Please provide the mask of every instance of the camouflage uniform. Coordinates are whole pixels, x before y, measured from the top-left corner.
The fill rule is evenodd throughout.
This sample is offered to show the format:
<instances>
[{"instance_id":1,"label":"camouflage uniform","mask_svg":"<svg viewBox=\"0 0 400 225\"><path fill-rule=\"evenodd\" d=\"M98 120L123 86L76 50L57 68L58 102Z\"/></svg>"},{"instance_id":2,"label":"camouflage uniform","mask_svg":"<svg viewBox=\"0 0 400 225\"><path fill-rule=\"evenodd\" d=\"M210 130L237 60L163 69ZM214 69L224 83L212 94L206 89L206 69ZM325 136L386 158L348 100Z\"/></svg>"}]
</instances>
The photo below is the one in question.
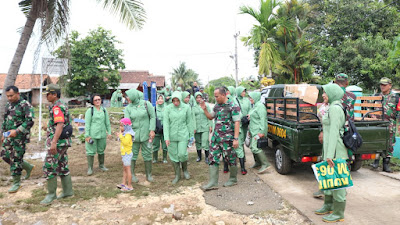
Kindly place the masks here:
<instances>
[{"instance_id":1,"label":"camouflage uniform","mask_svg":"<svg viewBox=\"0 0 400 225\"><path fill-rule=\"evenodd\" d=\"M207 93L203 92L202 91L203 98L205 102L209 102L209 95Z\"/></svg>"},{"instance_id":2,"label":"camouflage uniform","mask_svg":"<svg viewBox=\"0 0 400 225\"><path fill-rule=\"evenodd\" d=\"M341 98L343 108L345 108L347 113L352 120L354 121L354 106L356 99L356 97L354 93L346 91L344 87L341 87L342 89L345 93L342 99Z\"/></svg>"},{"instance_id":3,"label":"camouflage uniform","mask_svg":"<svg viewBox=\"0 0 400 225\"><path fill-rule=\"evenodd\" d=\"M232 148L233 141L234 135L235 122L240 120L240 107L233 102L235 101L228 101L223 104L215 104L213 111L213 115L215 119L215 125L213 133L211 140L210 146L209 165L219 164L220 157L222 153L222 155L225 161L234 166L236 165L236 152Z\"/></svg>"},{"instance_id":4,"label":"camouflage uniform","mask_svg":"<svg viewBox=\"0 0 400 225\"><path fill-rule=\"evenodd\" d=\"M21 99L17 102L13 103L8 102L6 106L6 111L4 116L4 120L2 126L2 130L5 132L11 130L17 130L17 136L13 138L9 137L5 138L2 144L1 156L5 162L9 164L11 173L12 176L16 176L21 175L22 169L23 158L25 151L26 143L30 143L30 130L34 123L33 119L34 115L33 109L30 103L25 100Z\"/></svg>"},{"instance_id":5,"label":"camouflage uniform","mask_svg":"<svg viewBox=\"0 0 400 225\"><path fill-rule=\"evenodd\" d=\"M51 143L53 139L56 130L57 122L60 117L63 117L64 121L64 126L70 125L70 116L68 108L61 100L57 100L53 105L49 107L49 120L47 128L47 132L46 147L47 153L44 164L43 169L46 179L50 179L56 176L66 176L70 174L68 163L68 159L67 150L71 145L71 138L63 139L59 139L57 143L57 152L54 156L50 152Z\"/></svg>"},{"instance_id":6,"label":"camouflage uniform","mask_svg":"<svg viewBox=\"0 0 400 225\"><path fill-rule=\"evenodd\" d=\"M390 157L393 155L393 148L395 144L396 140L395 138L396 128L397 111L396 108L397 104L396 100L399 98L396 98L396 94L391 91L389 94L385 95L381 93L380 93L376 96L382 96L382 104L384 112L384 119L385 121L389 121L389 146L387 156Z\"/></svg>"}]
</instances>

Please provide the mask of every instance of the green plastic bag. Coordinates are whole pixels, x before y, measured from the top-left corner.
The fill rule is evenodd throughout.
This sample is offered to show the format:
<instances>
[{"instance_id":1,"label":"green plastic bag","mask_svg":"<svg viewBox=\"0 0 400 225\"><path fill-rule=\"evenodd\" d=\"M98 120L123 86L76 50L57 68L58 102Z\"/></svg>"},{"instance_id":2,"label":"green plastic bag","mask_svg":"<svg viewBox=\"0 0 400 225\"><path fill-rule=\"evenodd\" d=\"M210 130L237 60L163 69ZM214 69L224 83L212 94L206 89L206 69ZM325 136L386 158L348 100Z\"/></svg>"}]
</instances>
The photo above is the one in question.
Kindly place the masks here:
<instances>
[{"instance_id":1,"label":"green plastic bag","mask_svg":"<svg viewBox=\"0 0 400 225\"><path fill-rule=\"evenodd\" d=\"M348 168L346 160L342 159L334 159L333 161L335 165L334 168L328 165L327 161L325 161L311 165L315 176L318 182L320 190L334 190L352 187L353 186L353 182L351 177L349 168Z\"/></svg>"}]
</instances>

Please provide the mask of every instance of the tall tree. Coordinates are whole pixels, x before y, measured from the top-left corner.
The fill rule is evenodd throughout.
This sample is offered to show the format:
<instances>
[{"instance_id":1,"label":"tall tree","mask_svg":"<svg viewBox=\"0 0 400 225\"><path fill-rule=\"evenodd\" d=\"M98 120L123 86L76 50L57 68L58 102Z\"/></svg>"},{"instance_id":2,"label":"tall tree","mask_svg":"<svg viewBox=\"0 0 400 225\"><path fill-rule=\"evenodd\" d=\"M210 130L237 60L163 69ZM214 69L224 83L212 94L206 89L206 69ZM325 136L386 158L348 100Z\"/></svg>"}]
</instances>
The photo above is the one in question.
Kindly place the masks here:
<instances>
[{"instance_id":1,"label":"tall tree","mask_svg":"<svg viewBox=\"0 0 400 225\"><path fill-rule=\"evenodd\" d=\"M126 68L122 58L122 50L116 49L115 44L120 42L112 35L111 32L100 27L95 30L90 31L87 37L81 39L78 32L73 31L70 40L67 40L65 45L56 50L55 55L58 57L70 57L70 67L69 74L65 76L70 80L66 84L66 93L70 96L79 96L96 93L101 94L107 94L109 91L108 87L117 88L121 78L118 70ZM63 55L70 50L70 55Z\"/></svg>"},{"instance_id":2,"label":"tall tree","mask_svg":"<svg viewBox=\"0 0 400 225\"><path fill-rule=\"evenodd\" d=\"M251 47L255 50L255 56L256 62L255 64L259 66L259 75L271 75L273 69L280 61L280 57L277 51L277 47L275 43L273 38L275 34L275 28L279 22L275 19L273 11L277 8L278 4L275 0L260 0L260 8L256 9L246 6L241 6L239 10L240 10L239 14L246 14L251 16L258 22L253 27L250 32L250 36L244 37L241 38L245 45Z\"/></svg>"},{"instance_id":3,"label":"tall tree","mask_svg":"<svg viewBox=\"0 0 400 225\"><path fill-rule=\"evenodd\" d=\"M3 89L14 84L25 52L35 24L40 19L41 29L41 37L42 43L49 43L52 41L57 42L64 34L68 25L69 19L69 12L70 0L23 0L18 3L22 11L26 16L27 19L25 24L15 53L5 80ZM121 22L127 25L129 29L140 29L143 25L145 21L145 11L140 0L96 0L101 3L102 3L104 7L110 10L115 15L119 16ZM3 121L4 109L7 99L5 98L1 98L0 103L0 125Z\"/></svg>"},{"instance_id":4,"label":"tall tree","mask_svg":"<svg viewBox=\"0 0 400 225\"><path fill-rule=\"evenodd\" d=\"M387 59L390 48L390 43L398 34L400 27L400 14L394 4L386 4L382 1L370 0L343 0L339 1L333 0L322 1L316 0L306 0L314 10L308 19L310 26L307 31L307 38L312 41L312 45L315 49L317 53L316 59L313 63L317 73L321 76L323 81L327 81L331 79L338 73L342 72L348 74L353 83L357 83L364 88L370 90L375 88L380 77L385 76L392 77L394 74Z\"/></svg>"},{"instance_id":5,"label":"tall tree","mask_svg":"<svg viewBox=\"0 0 400 225\"><path fill-rule=\"evenodd\" d=\"M173 69L171 80L172 86L175 91L179 85L183 90L185 90L191 88L191 84L196 81L196 82L200 82L198 80L198 74L194 71L192 69L188 69L186 66L185 62L181 62L178 68Z\"/></svg>"}]
</instances>

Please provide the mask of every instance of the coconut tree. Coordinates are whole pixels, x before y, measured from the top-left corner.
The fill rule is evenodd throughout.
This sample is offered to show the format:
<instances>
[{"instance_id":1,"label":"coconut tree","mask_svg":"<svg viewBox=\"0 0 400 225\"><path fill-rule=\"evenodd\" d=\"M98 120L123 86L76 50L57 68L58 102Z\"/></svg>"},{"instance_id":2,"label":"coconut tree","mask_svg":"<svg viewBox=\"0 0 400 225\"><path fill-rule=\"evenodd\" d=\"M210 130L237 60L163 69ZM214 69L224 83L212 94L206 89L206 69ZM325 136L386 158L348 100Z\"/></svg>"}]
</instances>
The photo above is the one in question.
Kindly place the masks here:
<instances>
[{"instance_id":1,"label":"coconut tree","mask_svg":"<svg viewBox=\"0 0 400 225\"><path fill-rule=\"evenodd\" d=\"M173 72L170 74L172 75L171 79L172 87L173 87L175 91L179 85L183 90L182 91L186 90L186 89L190 88L190 84L191 84L196 81L196 82L200 82L198 80L198 75L194 70L190 69L187 68L185 63L181 62L178 68L173 69Z\"/></svg>"},{"instance_id":2,"label":"coconut tree","mask_svg":"<svg viewBox=\"0 0 400 225\"><path fill-rule=\"evenodd\" d=\"M278 5L277 1L273 0L260 0L260 8L256 9L246 6L241 6L239 10L240 10L239 14L246 14L251 16L258 22L253 27L250 32L250 36L244 37L241 38L245 45L251 47L255 50L256 54L256 63L259 67L259 74L261 75L272 74L272 69L280 62L280 57L278 52L277 47L274 41L275 29L278 23L274 16L274 11Z\"/></svg>"},{"instance_id":3,"label":"coconut tree","mask_svg":"<svg viewBox=\"0 0 400 225\"><path fill-rule=\"evenodd\" d=\"M62 38L67 30L69 19L70 0L23 0L18 3L22 11L26 16L26 22L23 28L21 36L18 45L7 74L3 89L14 84L25 52L33 30L36 23L41 25L40 30L41 44L46 43L46 44L55 43ZM96 0L112 13L119 16L121 22L127 25L128 29L141 29L145 21L145 11L140 0ZM3 121L4 109L7 98L3 97L0 101L0 125Z\"/></svg>"}]
</instances>

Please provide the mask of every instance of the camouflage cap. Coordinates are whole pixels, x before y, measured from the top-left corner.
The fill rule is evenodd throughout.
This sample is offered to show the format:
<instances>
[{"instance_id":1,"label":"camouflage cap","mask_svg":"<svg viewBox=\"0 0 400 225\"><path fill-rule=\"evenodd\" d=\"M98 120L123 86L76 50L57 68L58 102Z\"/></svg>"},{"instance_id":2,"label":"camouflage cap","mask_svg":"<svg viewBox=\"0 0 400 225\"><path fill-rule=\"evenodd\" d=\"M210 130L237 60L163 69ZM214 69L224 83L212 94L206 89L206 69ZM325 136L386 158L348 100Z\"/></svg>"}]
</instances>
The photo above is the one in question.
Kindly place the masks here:
<instances>
[{"instance_id":1,"label":"camouflage cap","mask_svg":"<svg viewBox=\"0 0 400 225\"><path fill-rule=\"evenodd\" d=\"M44 93L44 94L53 93L61 90L59 86L56 84L48 84Z\"/></svg>"},{"instance_id":2,"label":"camouflage cap","mask_svg":"<svg viewBox=\"0 0 400 225\"><path fill-rule=\"evenodd\" d=\"M347 81L348 79L348 75L343 73L340 73L335 76L335 81Z\"/></svg>"},{"instance_id":3,"label":"camouflage cap","mask_svg":"<svg viewBox=\"0 0 400 225\"><path fill-rule=\"evenodd\" d=\"M387 78L388 77L384 77L380 79L380 84L386 84L384 85L388 84L392 84L392 83L391 79Z\"/></svg>"}]
</instances>

